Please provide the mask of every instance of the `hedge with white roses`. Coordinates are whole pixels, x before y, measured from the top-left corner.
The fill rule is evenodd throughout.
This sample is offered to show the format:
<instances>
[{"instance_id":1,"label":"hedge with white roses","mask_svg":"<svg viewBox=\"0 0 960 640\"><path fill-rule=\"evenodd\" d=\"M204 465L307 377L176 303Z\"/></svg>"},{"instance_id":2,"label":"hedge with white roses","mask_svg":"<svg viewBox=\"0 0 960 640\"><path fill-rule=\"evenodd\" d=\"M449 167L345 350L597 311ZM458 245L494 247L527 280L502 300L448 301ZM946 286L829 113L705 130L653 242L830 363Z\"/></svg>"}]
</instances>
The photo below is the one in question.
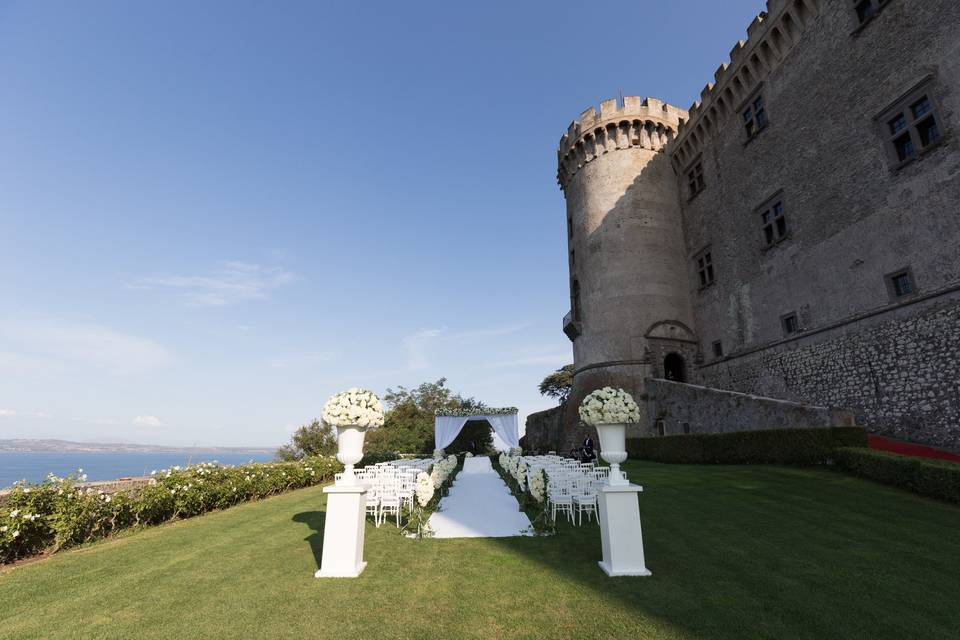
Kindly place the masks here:
<instances>
[{"instance_id":1,"label":"hedge with white roses","mask_svg":"<svg viewBox=\"0 0 960 640\"><path fill-rule=\"evenodd\" d=\"M60 478L51 475L42 483L33 485L17 484L0 507L0 564L106 537L117 531L131 527L152 525L179 518L186 518L294 489L325 483L344 467L334 458L315 457L294 462L254 464L231 467L208 463L183 468L177 467L155 473L149 485L110 494L78 486L79 476Z\"/></svg>"}]
</instances>

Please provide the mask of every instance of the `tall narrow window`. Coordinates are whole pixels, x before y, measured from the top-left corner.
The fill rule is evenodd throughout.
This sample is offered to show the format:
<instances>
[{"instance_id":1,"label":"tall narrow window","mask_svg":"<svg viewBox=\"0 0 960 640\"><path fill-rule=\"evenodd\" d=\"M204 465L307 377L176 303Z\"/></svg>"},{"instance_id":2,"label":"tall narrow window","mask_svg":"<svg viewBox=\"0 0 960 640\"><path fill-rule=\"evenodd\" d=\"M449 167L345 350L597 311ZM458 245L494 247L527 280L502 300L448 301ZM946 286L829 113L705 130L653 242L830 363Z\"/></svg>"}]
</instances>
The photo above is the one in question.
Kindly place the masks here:
<instances>
[{"instance_id":1,"label":"tall narrow window","mask_svg":"<svg viewBox=\"0 0 960 640\"><path fill-rule=\"evenodd\" d=\"M695 258L695 264L698 276L699 284L700 289L712 285L715 281L715 275L712 257L712 252L709 247L699 253Z\"/></svg>"},{"instance_id":2,"label":"tall narrow window","mask_svg":"<svg viewBox=\"0 0 960 640\"><path fill-rule=\"evenodd\" d=\"M582 319L579 281L574 278L572 285L572 303L573 319L578 322Z\"/></svg>"},{"instance_id":3,"label":"tall narrow window","mask_svg":"<svg viewBox=\"0 0 960 640\"><path fill-rule=\"evenodd\" d=\"M705 189L705 182L703 172L702 160L697 160L690 168L687 173L689 196L691 199Z\"/></svg>"},{"instance_id":4,"label":"tall narrow window","mask_svg":"<svg viewBox=\"0 0 960 640\"><path fill-rule=\"evenodd\" d=\"M712 343L713 354L715 358L719 358L724 355L723 351L722 342L720 341L716 341Z\"/></svg>"},{"instance_id":5,"label":"tall narrow window","mask_svg":"<svg viewBox=\"0 0 960 640\"><path fill-rule=\"evenodd\" d=\"M781 317L781 323L783 334L786 338L799 332L799 325L798 318L795 312L791 312Z\"/></svg>"},{"instance_id":6,"label":"tall narrow window","mask_svg":"<svg viewBox=\"0 0 960 640\"><path fill-rule=\"evenodd\" d=\"M852 0L853 9L856 15L859 25L865 24L875 17L880 11L890 0Z\"/></svg>"},{"instance_id":7,"label":"tall narrow window","mask_svg":"<svg viewBox=\"0 0 960 640\"><path fill-rule=\"evenodd\" d=\"M933 147L944 137L937 108L932 96L929 81L925 81L898 101L879 116L880 128L885 139L889 157L893 166L899 167L917 158L920 154Z\"/></svg>"},{"instance_id":8,"label":"tall narrow window","mask_svg":"<svg viewBox=\"0 0 960 640\"><path fill-rule=\"evenodd\" d=\"M886 275L885 279L890 300L895 301L912 296L916 293L916 287L911 269L907 267Z\"/></svg>"},{"instance_id":9,"label":"tall narrow window","mask_svg":"<svg viewBox=\"0 0 960 640\"><path fill-rule=\"evenodd\" d=\"M771 246L781 241L787 237L788 233L787 221L782 198L775 198L762 208L760 213L763 238L766 246Z\"/></svg>"},{"instance_id":10,"label":"tall narrow window","mask_svg":"<svg viewBox=\"0 0 960 640\"><path fill-rule=\"evenodd\" d=\"M761 131L768 123L764 99L762 95L758 95L751 99L749 103L742 111L742 115L747 136L751 138Z\"/></svg>"}]
</instances>

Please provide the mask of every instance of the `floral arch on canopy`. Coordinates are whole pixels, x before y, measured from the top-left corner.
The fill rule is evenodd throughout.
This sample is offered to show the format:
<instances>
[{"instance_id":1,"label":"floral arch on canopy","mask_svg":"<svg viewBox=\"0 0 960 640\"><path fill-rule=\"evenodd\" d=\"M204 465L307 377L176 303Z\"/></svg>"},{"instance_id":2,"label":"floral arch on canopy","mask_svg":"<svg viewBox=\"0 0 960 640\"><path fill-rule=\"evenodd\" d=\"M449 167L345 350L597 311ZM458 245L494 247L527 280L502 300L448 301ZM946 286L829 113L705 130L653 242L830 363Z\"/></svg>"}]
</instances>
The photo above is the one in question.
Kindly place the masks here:
<instances>
[{"instance_id":1,"label":"floral arch on canopy","mask_svg":"<svg viewBox=\"0 0 960 640\"><path fill-rule=\"evenodd\" d=\"M518 409L514 407L500 408L488 408L484 407L464 410L437 410L435 417L435 446L439 449L444 449L452 443L468 421L473 420L485 420L490 424L496 434L511 448L519 447L518 415Z\"/></svg>"}]
</instances>

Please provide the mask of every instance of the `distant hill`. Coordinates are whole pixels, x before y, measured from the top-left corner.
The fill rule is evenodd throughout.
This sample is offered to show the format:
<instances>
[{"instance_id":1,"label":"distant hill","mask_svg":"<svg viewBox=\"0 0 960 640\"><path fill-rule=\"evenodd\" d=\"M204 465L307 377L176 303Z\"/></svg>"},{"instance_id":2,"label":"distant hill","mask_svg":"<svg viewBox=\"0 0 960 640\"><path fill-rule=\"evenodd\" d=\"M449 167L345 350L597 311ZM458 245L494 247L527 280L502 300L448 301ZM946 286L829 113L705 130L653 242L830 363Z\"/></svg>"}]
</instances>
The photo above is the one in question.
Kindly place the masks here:
<instances>
[{"instance_id":1,"label":"distant hill","mask_svg":"<svg viewBox=\"0 0 960 640\"><path fill-rule=\"evenodd\" d=\"M77 452L100 453L120 452L133 453L240 453L274 453L276 447L182 447L155 445L146 445L123 443L86 443L47 439L0 439L0 452Z\"/></svg>"}]
</instances>

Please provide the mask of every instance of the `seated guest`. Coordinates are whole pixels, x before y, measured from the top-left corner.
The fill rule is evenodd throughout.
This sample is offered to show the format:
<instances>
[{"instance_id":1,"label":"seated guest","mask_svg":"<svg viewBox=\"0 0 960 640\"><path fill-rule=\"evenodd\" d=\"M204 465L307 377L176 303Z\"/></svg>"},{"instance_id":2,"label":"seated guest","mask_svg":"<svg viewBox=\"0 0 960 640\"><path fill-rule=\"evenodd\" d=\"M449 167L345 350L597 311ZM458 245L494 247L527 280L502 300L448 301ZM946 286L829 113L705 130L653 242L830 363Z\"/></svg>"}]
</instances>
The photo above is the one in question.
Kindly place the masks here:
<instances>
[{"instance_id":1,"label":"seated guest","mask_svg":"<svg viewBox=\"0 0 960 640\"><path fill-rule=\"evenodd\" d=\"M594 448L594 444L592 438L588 435L584 441L580 458L582 462L593 462L597 457Z\"/></svg>"},{"instance_id":2,"label":"seated guest","mask_svg":"<svg viewBox=\"0 0 960 640\"><path fill-rule=\"evenodd\" d=\"M571 448L569 456L574 459L579 460L580 458L581 452L579 451L574 447L575 448Z\"/></svg>"}]
</instances>

